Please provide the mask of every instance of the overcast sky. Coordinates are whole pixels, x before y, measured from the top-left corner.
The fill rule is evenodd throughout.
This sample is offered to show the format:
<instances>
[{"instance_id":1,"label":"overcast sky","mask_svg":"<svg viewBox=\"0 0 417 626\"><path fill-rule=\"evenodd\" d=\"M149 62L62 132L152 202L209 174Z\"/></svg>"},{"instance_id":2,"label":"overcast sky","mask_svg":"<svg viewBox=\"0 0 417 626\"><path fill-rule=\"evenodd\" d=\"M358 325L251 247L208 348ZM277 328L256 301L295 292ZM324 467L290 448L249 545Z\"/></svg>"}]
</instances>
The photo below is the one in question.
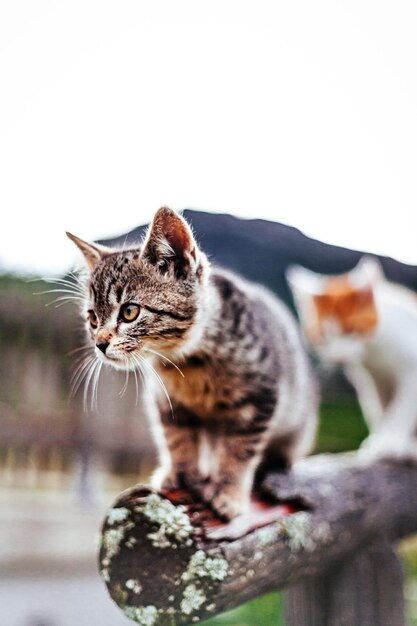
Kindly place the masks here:
<instances>
[{"instance_id":1,"label":"overcast sky","mask_svg":"<svg viewBox=\"0 0 417 626\"><path fill-rule=\"evenodd\" d=\"M170 0L78 1L14 0L0 4L0 208L3 222L0 231L0 268L50 276L67 269L78 256L64 230L92 239L119 234L147 221L161 204L272 219L297 226L307 234L332 243L387 254L417 265L417 4L413 1L315 1Z\"/></svg>"}]
</instances>

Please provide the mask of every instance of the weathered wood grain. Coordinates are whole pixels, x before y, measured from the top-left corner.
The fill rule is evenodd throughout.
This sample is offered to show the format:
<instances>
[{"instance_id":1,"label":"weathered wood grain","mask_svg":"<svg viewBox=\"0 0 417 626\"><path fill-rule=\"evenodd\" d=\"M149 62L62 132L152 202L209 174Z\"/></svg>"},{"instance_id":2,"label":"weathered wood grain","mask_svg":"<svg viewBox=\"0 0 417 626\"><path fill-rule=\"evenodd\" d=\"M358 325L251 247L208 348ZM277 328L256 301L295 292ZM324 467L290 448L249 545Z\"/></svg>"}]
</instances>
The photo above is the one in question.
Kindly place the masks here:
<instances>
[{"instance_id":1,"label":"weathered wood grain","mask_svg":"<svg viewBox=\"0 0 417 626\"><path fill-rule=\"evenodd\" d=\"M136 487L120 496L104 522L100 555L100 570L112 597L130 618L146 626L194 623L236 606L265 592L289 586L287 605L287 624L296 626L337 626L401 626L401 576L397 562L387 546L393 541L417 530L417 468L406 464L383 462L366 465L353 454L311 457L286 474L270 474L264 484L264 492L272 499L291 504L293 510L284 507L276 509L276 518L271 523L260 510L255 521L247 518L231 525L216 526L208 509L191 501L183 506L175 504L143 487ZM396 590L388 594L390 582L378 573L377 558L381 559L381 570L389 570ZM359 608L364 616L368 608L370 617L359 621L348 621ZM389 609L395 621L375 621L377 612L389 617ZM359 594L357 600L348 599L351 593ZM366 603L366 594L373 596Z\"/></svg>"}]
</instances>

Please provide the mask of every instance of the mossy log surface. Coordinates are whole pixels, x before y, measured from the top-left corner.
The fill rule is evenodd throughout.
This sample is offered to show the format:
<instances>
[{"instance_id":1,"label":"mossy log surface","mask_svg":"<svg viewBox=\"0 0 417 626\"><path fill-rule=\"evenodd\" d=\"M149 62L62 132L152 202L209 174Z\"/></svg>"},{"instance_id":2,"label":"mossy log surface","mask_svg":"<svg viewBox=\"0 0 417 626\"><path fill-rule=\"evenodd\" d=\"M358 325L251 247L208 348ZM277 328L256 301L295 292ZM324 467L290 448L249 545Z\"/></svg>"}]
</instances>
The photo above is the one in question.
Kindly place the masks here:
<instances>
[{"instance_id":1,"label":"mossy log surface","mask_svg":"<svg viewBox=\"0 0 417 626\"><path fill-rule=\"evenodd\" d=\"M274 473L269 475L263 485L263 500L269 500L269 504L254 503L250 514L229 524L221 524L207 507L195 501L186 493L159 494L144 486L137 486L121 494L103 523L99 561L100 572L112 597L129 618L145 626L192 624L234 607L265 592L281 588L305 578L321 576L338 562L378 539L392 541L417 531L417 468L404 463L384 462L364 464L352 454L310 457L285 474Z\"/></svg>"}]
</instances>

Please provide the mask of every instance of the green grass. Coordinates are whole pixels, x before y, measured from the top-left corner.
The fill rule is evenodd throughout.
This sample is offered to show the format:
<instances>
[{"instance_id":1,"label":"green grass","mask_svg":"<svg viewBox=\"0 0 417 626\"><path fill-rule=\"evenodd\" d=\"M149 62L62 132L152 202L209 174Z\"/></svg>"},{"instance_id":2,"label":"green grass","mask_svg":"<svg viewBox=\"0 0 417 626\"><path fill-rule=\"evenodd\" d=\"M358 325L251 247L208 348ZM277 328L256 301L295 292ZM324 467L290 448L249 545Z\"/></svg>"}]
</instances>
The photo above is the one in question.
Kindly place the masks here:
<instances>
[{"instance_id":1,"label":"green grass","mask_svg":"<svg viewBox=\"0 0 417 626\"><path fill-rule=\"evenodd\" d=\"M406 603L408 622L409 626L417 626L417 536L412 536L400 542L398 551L403 563L407 582L405 590Z\"/></svg>"},{"instance_id":2,"label":"green grass","mask_svg":"<svg viewBox=\"0 0 417 626\"><path fill-rule=\"evenodd\" d=\"M402 559L404 566L404 570L407 577L415 580L417 586L417 535L407 538L400 542L398 552ZM417 601L417 594L416 599Z\"/></svg>"},{"instance_id":3,"label":"green grass","mask_svg":"<svg viewBox=\"0 0 417 626\"><path fill-rule=\"evenodd\" d=\"M269 593L228 612L210 620L203 622L204 626L284 626L281 616L282 610L282 596L278 593Z\"/></svg>"},{"instance_id":4,"label":"green grass","mask_svg":"<svg viewBox=\"0 0 417 626\"><path fill-rule=\"evenodd\" d=\"M360 444L367 435L368 431L365 423L358 403L354 397L347 396L336 399L324 399L320 409L320 416L318 438L316 448L316 452L339 452L357 449Z\"/></svg>"}]
</instances>

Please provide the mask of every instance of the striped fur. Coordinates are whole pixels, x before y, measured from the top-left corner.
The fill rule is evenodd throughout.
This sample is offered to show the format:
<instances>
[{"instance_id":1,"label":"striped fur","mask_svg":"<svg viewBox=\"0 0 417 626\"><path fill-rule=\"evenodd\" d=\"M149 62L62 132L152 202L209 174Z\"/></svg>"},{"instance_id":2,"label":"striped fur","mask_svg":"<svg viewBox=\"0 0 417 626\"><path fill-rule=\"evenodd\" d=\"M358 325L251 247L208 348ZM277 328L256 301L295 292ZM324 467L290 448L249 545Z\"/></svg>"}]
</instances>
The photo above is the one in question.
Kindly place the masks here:
<instances>
[{"instance_id":1,"label":"striped fur","mask_svg":"<svg viewBox=\"0 0 417 626\"><path fill-rule=\"evenodd\" d=\"M106 352L96 348L97 358L116 367L133 369L140 365L146 374L152 364L166 389L156 391L159 413L153 422L161 452L161 466L154 478L154 485L170 488L186 485L198 492L222 517L229 519L245 510L256 472L267 457L274 457L281 467L287 467L311 449L315 433L317 400L315 383L294 321L282 303L266 290L218 268L210 267L206 257L198 248L186 221L171 210L164 208L158 211L143 245L131 250L119 251L94 247L71 236L83 252L90 267L85 279L86 299L84 314L93 309L97 319L97 328L88 328L93 342L108 342ZM135 322L127 323L120 319L121 306L129 301L142 307ZM150 373L149 384L157 379Z\"/></svg>"}]
</instances>

